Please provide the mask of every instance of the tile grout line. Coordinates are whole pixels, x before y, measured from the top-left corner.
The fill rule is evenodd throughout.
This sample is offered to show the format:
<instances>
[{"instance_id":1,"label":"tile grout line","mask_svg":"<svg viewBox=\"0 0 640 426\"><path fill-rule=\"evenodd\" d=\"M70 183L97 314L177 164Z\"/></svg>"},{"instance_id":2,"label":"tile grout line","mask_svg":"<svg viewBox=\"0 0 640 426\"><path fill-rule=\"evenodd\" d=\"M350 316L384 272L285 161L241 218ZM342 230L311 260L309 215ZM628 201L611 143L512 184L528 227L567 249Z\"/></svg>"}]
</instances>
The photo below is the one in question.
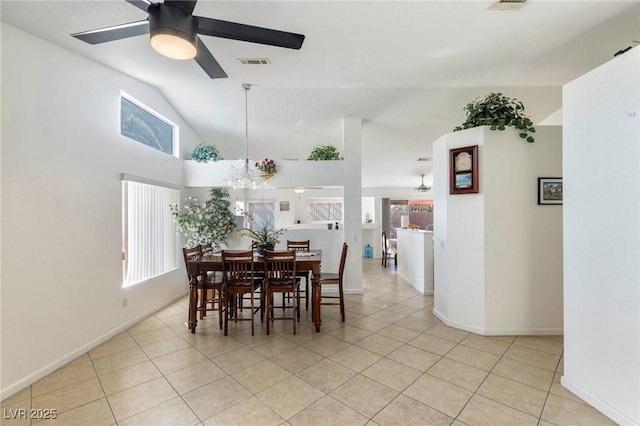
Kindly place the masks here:
<instances>
[{"instance_id":1,"label":"tile grout line","mask_svg":"<svg viewBox=\"0 0 640 426\"><path fill-rule=\"evenodd\" d=\"M113 419L116 425L118 424L118 421L116 417L110 401L104 389L104 387L101 379L96 368L92 357L90 353L88 352L87 351L87 356L88 356L99 383L106 402Z\"/></svg>"}]
</instances>

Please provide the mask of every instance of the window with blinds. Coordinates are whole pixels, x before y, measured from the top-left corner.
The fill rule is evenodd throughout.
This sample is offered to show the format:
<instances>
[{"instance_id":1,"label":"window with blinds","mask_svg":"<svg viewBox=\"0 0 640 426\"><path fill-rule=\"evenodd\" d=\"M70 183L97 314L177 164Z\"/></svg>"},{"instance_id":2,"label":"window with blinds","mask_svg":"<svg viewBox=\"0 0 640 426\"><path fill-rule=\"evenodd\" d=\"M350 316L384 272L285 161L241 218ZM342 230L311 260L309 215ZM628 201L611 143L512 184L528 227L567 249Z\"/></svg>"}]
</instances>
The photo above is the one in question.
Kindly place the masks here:
<instances>
[{"instance_id":1,"label":"window with blinds","mask_svg":"<svg viewBox=\"0 0 640 426\"><path fill-rule=\"evenodd\" d=\"M253 218L253 221L247 221L246 227L253 230L263 227L265 225L270 228L274 228L275 214L275 202L271 201L247 201L247 210Z\"/></svg>"},{"instance_id":2,"label":"window with blinds","mask_svg":"<svg viewBox=\"0 0 640 426\"><path fill-rule=\"evenodd\" d=\"M308 212L309 222L329 222L342 221L343 217L343 204L337 201L315 202L310 201L308 204Z\"/></svg>"},{"instance_id":3,"label":"window with blinds","mask_svg":"<svg viewBox=\"0 0 640 426\"><path fill-rule=\"evenodd\" d=\"M123 185L123 287L127 287L173 270L179 267L179 239L169 206L173 204L180 205L180 191L162 186L125 179Z\"/></svg>"}]
</instances>

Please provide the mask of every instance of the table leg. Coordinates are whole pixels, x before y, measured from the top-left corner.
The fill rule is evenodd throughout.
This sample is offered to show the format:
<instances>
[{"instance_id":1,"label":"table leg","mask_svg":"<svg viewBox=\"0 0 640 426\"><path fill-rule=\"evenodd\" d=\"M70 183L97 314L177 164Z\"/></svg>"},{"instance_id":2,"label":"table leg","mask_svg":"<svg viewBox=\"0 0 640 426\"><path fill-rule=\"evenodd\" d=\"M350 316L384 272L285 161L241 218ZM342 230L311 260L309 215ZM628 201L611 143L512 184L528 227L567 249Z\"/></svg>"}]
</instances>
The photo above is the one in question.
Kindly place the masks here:
<instances>
[{"instance_id":1,"label":"table leg","mask_svg":"<svg viewBox=\"0 0 640 426\"><path fill-rule=\"evenodd\" d=\"M195 331L197 324L197 308L198 300L197 281L197 277L195 283L191 281L190 286L189 311L188 327L191 331L191 333L195 333Z\"/></svg>"},{"instance_id":2,"label":"table leg","mask_svg":"<svg viewBox=\"0 0 640 426\"><path fill-rule=\"evenodd\" d=\"M315 326L316 332L320 332L321 320L320 308L321 294L321 287L319 284L320 271L318 266L317 271L314 267L313 274L312 286L313 302L313 319Z\"/></svg>"}]
</instances>

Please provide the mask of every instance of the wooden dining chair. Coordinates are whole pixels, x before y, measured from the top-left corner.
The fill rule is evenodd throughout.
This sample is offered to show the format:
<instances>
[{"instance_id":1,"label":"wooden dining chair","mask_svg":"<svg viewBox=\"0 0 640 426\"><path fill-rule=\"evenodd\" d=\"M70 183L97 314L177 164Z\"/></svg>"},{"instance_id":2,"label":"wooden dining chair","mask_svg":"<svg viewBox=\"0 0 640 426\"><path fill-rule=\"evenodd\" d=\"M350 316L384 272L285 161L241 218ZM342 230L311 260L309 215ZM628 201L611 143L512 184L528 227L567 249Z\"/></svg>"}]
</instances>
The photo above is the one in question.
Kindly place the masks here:
<instances>
[{"instance_id":1,"label":"wooden dining chair","mask_svg":"<svg viewBox=\"0 0 640 426\"><path fill-rule=\"evenodd\" d=\"M240 321L251 321L251 334L254 335L254 315L257 310L254 303L255 291L258 279L256 278L254 270L253 251L227 251L223 250L221 254L222 258L224 286L224 297L227 304L226 314L224 320L224 336L228 335L228 324L229 320ZM250 295L249 299L251 303L251 311L248 317L240 317L240 313L242 309L238 302L238 298L242 298L245 294Z\"/></svg>"},{"instance_id":2,"label":"wooden dining chair","mask_svg":"<svg viewBox=\"0 0 640 426\"><path fill-rule=\"evenodd\" d=\"M266 330L266 334L269 335L271 323L275 320L286 320L291 319L293 323L293 334L296 335L296 324L300 317L299 304L300 304L299 283L299 277L296 276L296 256L295 251L276 251L264 250L265 277L264 290L265 294ZM283 310L286 308L292 310L292 314L289 318L283 313L283 317L274 317L274 293L291 293L293 296L287 306L283 303Z\"/></svg>"},{"instance_id":3,"label":"wooden dining chair","mask_svg":"<svg viewBox=\"0 0 640 426\"><path fill-rule=\"evenodd\" d=\"M397 253L395 249L391 247L385 231L382 231L382 266L387 267L387 261L390 257L394 259L394 265L397 266Z\"/></svg>"},{"instance_id":4,"label":"wooden dining chair","mask_svg":"<svg viewBox=\"0 0 640 426\"><path fill-rule=\"evenodd\" d=\"M327 273L323 272L321 273L317 283L320 287L320 305L340 305L340 310L342 322L345 322L345 309L344 302L343 279L348 249L346 241L343 245L339 269L338 273ZM337 285L338 295L326 295L322 294L323 285ZM339 299L338 302L323 301L323 299Z\"/></svg>"},{"instance_id":5,"label":"wooden dining chair","mask_svg":"<svg viewBox=\"0 0 640 426\"><path fill-rule=\"evenodd\" d=\"M311 273L310 271L297 271L296 275L301 278L305 278L305 285L304 289L300 288L300 295L301 299L305 299L305 307L308 312L309 306L309 289ZM287 240L287 250L293 251L306 252L310 252L310 240L295 241L291 240Z\"/></svg>"},{"instance_id":6,"label":"wooden dining chair","mask_svg":"<svg viewBox=\"0 0 640 426\"><path fill-rule=\"evenodd\" d=\"M195 311L200 313L200 319L203 319L207 311L218 311L219 317L219 323L221 330L223 325L223 314L225 306L223 299L223 282L215 275L210 275L204 274L197 277L196 291L199 293L199 303ZM202 256L202 247L200 245L190 248L183 248L183 257L185 264L187 268L187 261L195 259ZM192 279L187 270L187 274L190 284Z\"/></svg>"}]
</instances>

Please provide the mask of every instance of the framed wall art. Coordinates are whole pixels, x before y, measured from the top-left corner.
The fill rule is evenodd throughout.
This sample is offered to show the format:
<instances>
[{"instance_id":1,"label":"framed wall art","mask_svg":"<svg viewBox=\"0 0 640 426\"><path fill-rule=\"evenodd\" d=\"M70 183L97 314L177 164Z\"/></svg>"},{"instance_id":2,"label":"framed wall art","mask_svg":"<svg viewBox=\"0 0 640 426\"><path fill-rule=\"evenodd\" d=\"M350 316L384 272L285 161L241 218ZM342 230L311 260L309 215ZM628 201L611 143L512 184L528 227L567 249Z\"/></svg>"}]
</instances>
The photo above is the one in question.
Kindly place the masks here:
<instances>
[{"instance_id":1,"label":"framed wall art","mask_svg":"<svg viewBox=\"0 0 640 426\"><path fill-rule=\"evenodd\" d=\"M558 177L538 177L538 205L563 205L563 185L562 178Z\"/></svg>"},{"instance_id":2,"label":"framed wall art","mask_svg":"<svg viewBox=\"0 0 640 426\"><path fill-rule=\"evenodd\" d=\"M478 170L478 145L465 147L452 149L450 151L450 194L460 194L479 193Z\"/></svg>"},{"instance_id":3,"label":"framed wall art","mask_svg":"<svg viewBox=\"0 0 640 426\"><path fill-rule=\"evenodd\" d=\"M279 204L280 211L288 211L290 210L290 206L289 201L280 201Z\"/></svg>"}]
</instances>

